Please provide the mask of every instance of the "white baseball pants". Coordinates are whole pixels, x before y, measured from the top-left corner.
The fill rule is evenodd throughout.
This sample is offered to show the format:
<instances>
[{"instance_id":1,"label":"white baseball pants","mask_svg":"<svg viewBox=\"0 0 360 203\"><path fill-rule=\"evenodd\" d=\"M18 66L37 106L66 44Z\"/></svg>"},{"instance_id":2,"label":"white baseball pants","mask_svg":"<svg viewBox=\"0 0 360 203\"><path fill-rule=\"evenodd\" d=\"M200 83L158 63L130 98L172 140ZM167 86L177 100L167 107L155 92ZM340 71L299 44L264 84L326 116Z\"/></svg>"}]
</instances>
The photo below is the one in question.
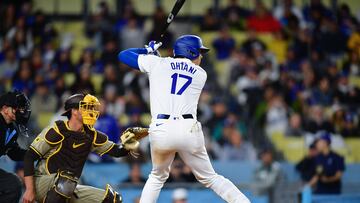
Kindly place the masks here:
<instances>
[{"instance_id":1,"label":"white baseball pants","mask_svg":"<svg viewBox=\"0 0 360 203\"><path fill-rule=\"evenodd\" d=\"M176 120L166 119L157 119L151 123L149 133L152 162L153 167L148 179L143 189L141 196L140 203L156 203L161 189L169 176L170 168L176 152L177 152L181 158L191 169L198 181L206 187L211 189L227 202L232 203L248 203L250 202L246 196L242 194L236 186L227 179L215 172L212 166L205 147L204 136L199 122L194 119L180 119Z\"/></svg>"}]
</instances>

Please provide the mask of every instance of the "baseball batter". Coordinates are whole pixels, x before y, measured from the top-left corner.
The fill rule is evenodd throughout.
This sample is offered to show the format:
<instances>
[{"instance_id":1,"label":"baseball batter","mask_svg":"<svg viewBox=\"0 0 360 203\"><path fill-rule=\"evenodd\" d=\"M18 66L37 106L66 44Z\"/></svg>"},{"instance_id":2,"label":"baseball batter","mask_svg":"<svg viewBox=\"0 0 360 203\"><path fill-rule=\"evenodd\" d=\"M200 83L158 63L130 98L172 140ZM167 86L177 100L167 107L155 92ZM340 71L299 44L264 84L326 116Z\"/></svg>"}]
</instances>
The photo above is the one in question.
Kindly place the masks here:
<instances>
[{"instance_id":1,"label":"baseball batter","mask_svg":"<svg viewBox=\"0 0 360 203\"><path fill-rule=\"evenodd\" d=\"M149 75L150 91L150 101L152 120L149 131L153 169L143 189L140 202L143 203L153 203L157 201L161 189L169 175L170 167L176 152L192 170L198 181L215 191L219 196L227 202L236 203L246 203L250 202L238 189L236 186L227 179L215 172L212 166L205 147L204 138L201 125L197 120L196 114L197 110L198 100L207 77L206 71L199 66L203 55L210 50L203 46L201 38L194 35L184 35L177 39L174 45L174 57L161 57L153 55L161 45L161 42L157 43L152 40L147 48L133 48L122 51L119 55L119 60L133 68L137 69Z\"/></svg>"}]
</instances>

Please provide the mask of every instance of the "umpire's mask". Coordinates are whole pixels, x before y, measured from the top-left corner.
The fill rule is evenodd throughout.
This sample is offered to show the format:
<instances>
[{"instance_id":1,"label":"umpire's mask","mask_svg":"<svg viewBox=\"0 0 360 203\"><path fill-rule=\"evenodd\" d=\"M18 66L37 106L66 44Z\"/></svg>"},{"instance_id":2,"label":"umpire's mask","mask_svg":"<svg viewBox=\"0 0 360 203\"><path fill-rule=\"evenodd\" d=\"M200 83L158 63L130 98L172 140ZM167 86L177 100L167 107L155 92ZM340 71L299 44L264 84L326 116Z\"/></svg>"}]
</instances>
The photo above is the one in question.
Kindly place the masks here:
<instances>
[{"instance_id":1,"label":"umpire's mask","mask_svg":"<svg viewBox=\"0 0 360 203\"><path fill-rule=\"evenodd\" d=\"M17 107L16 108L15 117L16 115L16 123L24 125L26 125L29 119L31 114L30 103L29 99L27 98L25 94L21 93L18 93L16 96L16 100L15 102Z\"/></svg>"},{"instance_id":2,"label":"umpire's mask","mask_svg":"<svg viewBox=\"0 0 360 203\"><path fill-rule=\"evenodd\" d=\"M98 118L100 113L99 108L100 110L100 103L98 99L94 96L89 94L86 94L82 101L80 101L79 108L80 111L83 119L83 123L87 125L91 128L94 126Z\"/></svg>"},{"instance_id":3,"label":"umpire's mask","mask_svg":"<svg viewBox=\"0 0 360 203\"><path fill-rule=\"evenodd\" d=\"M15 90L15 91L8 92L0 96L0 106L7 105L5 106L12 107L15 115L15 123L23 125L26 125L31 115L30 102L26 95L23 93L19 91Z\"/></svg>"}]
</instances>

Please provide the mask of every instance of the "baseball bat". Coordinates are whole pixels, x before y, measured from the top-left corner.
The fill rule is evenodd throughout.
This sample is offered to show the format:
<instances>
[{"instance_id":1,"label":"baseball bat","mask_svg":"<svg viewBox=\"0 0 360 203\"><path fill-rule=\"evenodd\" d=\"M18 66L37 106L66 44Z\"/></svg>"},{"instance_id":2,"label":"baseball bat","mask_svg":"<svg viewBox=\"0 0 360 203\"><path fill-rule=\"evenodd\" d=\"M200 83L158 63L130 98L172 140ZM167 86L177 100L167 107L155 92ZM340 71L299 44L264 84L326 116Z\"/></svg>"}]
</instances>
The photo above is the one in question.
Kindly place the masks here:
<instances>
[{"instance_id":1,"label":"baseball bat","mask_svg":"<svg viewBox=\"0 0 360 203\"><path fill-rule=\"evenodd\" d=\"M173 20L178 13L181 8L185 2L185 0L177 0L169 15L168 16L164 26L161 32L160 38L163 38L164 35L166 30Z\"/></svg>"}]
</instances>

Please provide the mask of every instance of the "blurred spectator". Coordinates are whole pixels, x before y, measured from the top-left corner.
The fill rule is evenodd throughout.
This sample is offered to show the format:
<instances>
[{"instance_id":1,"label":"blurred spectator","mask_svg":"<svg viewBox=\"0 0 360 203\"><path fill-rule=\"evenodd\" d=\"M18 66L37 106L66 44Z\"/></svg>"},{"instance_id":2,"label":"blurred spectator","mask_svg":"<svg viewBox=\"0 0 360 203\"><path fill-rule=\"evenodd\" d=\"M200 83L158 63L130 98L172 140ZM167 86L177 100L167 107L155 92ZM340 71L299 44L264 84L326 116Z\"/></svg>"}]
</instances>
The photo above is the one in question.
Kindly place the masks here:
<instances>
[{"instance_id":1,"label":"blurred spectator","mask_svg":"<svg viewBox=\"0 0 360 203\"><path fill-rule=\"evenodd\" d=\"M316 147L315 142L310 145L307 155L300 161L300 162L296 164L296 170L299 174L300 173L301 178L304 183L308 183L316 173L316 157L318 154Z\"/></svg>"},{"instance_id":2,"label":"blurred spectator","mask_svg":"<svg viewBox=\"0 0 360 203\"><path fill-rule=\"evenodd\" d=\"M125 89L123 83L122 83L124 75L121 75L114 65L110 63L109 63L104 66L104 78L101 85L102 93L103 94L106 89L111 86L116 89L116 94L120 96L123 96L125 92L124 93Z\"/></svg>"},{"instance_id":3,"label":"blurred spectator","mask_svg":"<svg viewBox=\"0 0 360 203\"><path fill-rule=\"evenodd\" d=\"M51 65L51 64L53 61L55 57L56 53L55 47L54 46L51 41L48 41L44 43L43 48L43 57L44 65L47 66Z\"/></svg>"},{"instance_id":4,"label":"blurred spectator","mask_svg":"<svg viewBox=\"0 0 360 203\"><path fill-rule=\"evenodd\" d=\"M342 175L345 170L344 158L336 153L332 151L330 147L331 141L330 135L325 131L319 138L316 142L316 148L319 153L315 158L316 166L316 173L313 177L309 183L310 185L315 187L313 192L316 194L341 194L341 181Z\"/></svg>"},{"instance_id":5,"label":"blurred spectator","mask_svg":"<svg viewBox=\"0 0 360 203\"><path fill-rule=\"evenodd\" d=\"M266 115L266 124L265 128L266 128L267 135L271 136L274 133L280 133L284 134L288 125L287 113L288 113L287 107L283 100L282 96L275 94L270 100L268 104L267 114Z\"/></svg>"},{"instance_id":6,"label":"blurred spectator","mask_svg":"<svg viewBox=\"0 0 360 203\"><path fill-rule=\"evenodd\" d=\"M287 53L289 43L287 37L288 36L284 33L286 32L282 30L281 31L273 33L273 39L269 45L268 49L275 55L277 63L281 64L285 61L286 55L286 51Z\"/></svg>"},{"instance_id":7,"label":"blurred spectator","mask_svg":"<svg viewBox=\"0 0 360 203\"><path fill-rule=\"evenodd\" d=\"M213 8L208 8L205 13L200 24L200 27L201 31L218 31L220 26L220 23L218 17L217 17Z\"/></svg>"},{"instance_id":8,"label":"blurred spectator","mask_svg":"<svg viewBox=\"0 0 360 203\"><path fill-rule=\"evenodd\" d=\"M57 97L58 99L62 99L61 98L63 95L67 90L67 88L65 84L65 80L63 75L59 75L55 80L54 89L54 93ZM60 106L63 104L60 102L58 102L58 106Z\"/></svg>"},{"instance_id":9,"label":"blurred spectator","mask_svg":"<svg viewBox=\"0 0 360 203\"><path fill-rule=\"evenodd\" d=\"M186 189L182 188L178 188L174 190L172 194L172 203L187 203L188 193Z\"/></svg>"},{"instance_id":10,"label":"blurred spectator","mask_svg":"<svg viewBox=\"0 0 360 203\"><path fill-rule=\"evenodd\" d=\"M104 99L106 103L106 113L110 115L117 119L119 118L122 113L124 113L125 109L125 101L117 96L116 91L116 87L112 85L110 85L106 87L104 94Z\"/></svg>"},{"instance_id":11,"label":"blurred spectator","mask_svg":"<svg viewBox=\"0 0 360 203\"><path fill-rule=\"evenodd\" d=\"M16 18L16 6L13 4L8 4L0 9L2 9L2 11L0 14L0 22L1 20L0 27L0 35L3 36L4 36L9 29L15 24Z\"/></svg>"},{"instance_id":12,"label":"blurred spectator","mask_svg":"<svg viewBox=\"0 0 360 203\"><path fill-rule=\"evenodd\" d=\"M229 60L230 72L229 80L228 82L230 86L230 88L233 86L239 77L240 77L244 74L246 69L248 68L250 64L248 63L251 61L248 56L244 49L240 49L242 50L234 50L233 54L231 55Z\"/></svg>"},{"instance_id":13,"label":"blurred spectator","mask_svg":"<svg viewBox=\"0 0 360 203\"><path fill-rule=\"evenodd\" d=\"M319 79L318 83L318 87L317 87L312 90L311 103L316 104L318 104L322 106L330 106L333 102L333 92L331 88L330 87L329 81L327 77L323 77Z\"/></svg>"},{"instance_id":14,"label":"blurred spectator","mask_svg":"<svg viewBox=\"0 0 360 203\"><path fill-rule=\"evenodd\" d=\"M341 132L341 135L344 137L355 137L359 138L360 126L359 126L360 124L358 116L356 116L353 114L348 112L345 116L345 122L344 127Z\"/></svg>"},{"instance_id":15,"label":"blurred spectator","mask_svg":"<svg viewBox=\"0 0 360 203\"><path fill-rule=\"evenodd\" d=\"M130 169L129 176L122 182L125 183L130 183L136 185L140 185L145 183L146 181L146 179L142 176L141 169L141 165L138 163L134 163L130 164Z\"/></svg>"},{"instance_id":16,"label":"blurred spectator","mask_svg":"<svg viewBox=\"0 0 360 203\"><path fill-rule=\"evenodd\" d=\"M353 51L359 55L360 55L360 26L358 25L357 25L353 32L351 34L347 42L347 47L352 51Z\"/></svg>"},{"instance_id":17,"label":"blurred spectator","mask_svg":"<svg viewBox=\"0 0 360 203\"><path fill-rule=\"evenodd\" d=\"M58 102L56 95L53 94L46 83L43 82L36 85L36 89L34 94L31 99L31 104L32 114L36 117L41 116L41 114L46 113L52 113L56 111L57 109L57 100Z\"/></svg>"},{"instance_id":18,"label":"blurred spectator","mask_svg":"<svg viewBox=\"0 0 360 203\"><path fill-rule=\"evenodd\" d=\"M337 84L335 88L335 99L342 104L348 105L351 109L357 109L360 101L360 89L350 84L348 76L346 73L339 73L338 76L337 80Z\"/></svg>"},{"instance_id":19,"label":"blurred spectator","mask_svg":"<svg viewBox=\"0 0 360 203\"><path fill-rule=\"evenodd\" d=\"M168 177L167 182L185 182L182 176L182 170L184 163L179 158L175 158L177 159L174 159L173 163L172 163L169 175L169 179Z\"/></svg>"},{"instance_id":20,"label":"blurred spectator","mask_svg":"<svg viewBox=\"0 0 360 203\"><path fill-rule=\"evenodd\" d=\"M350 51L349 53L348 51L348 57L346 61L345 60L342 69L344 72L351 76L360 76L360 57L359 53L358 53L354 51Z\"/></svg>"},{"instance_id":21,"label":"blurred spectator","mask_svg":"<svg viewBox=\"0 0 360 203\"><path fill-rule=\"evenodd\" d=\"M102 51L100 59L103 64L114 64L112 65L118 64L118 54L119 50L115 40L111 39L110 39L106 41L104 45L104 50Z\"/></svg>"},{"instance_id":22,"label":"blurred spectator","mask_svg":"<svg viewBox=\"0 0 360 203\"><path fill-rule=\"evenodd\" d=\"M162 44L161 48L166 49L172 49L172 46L174 39L173 33L168 29L164 31L163 30L163 23L166 22L167 16L162 6L157 6L152 17L152 21L153 25L151 32L148 35L146 39L146 43L153 40L158 41L160 40L160 36L162 35L161 40L163 44ZM141 46L140 47L144 46L144 44Z\"/></svg>"},{"instance_id":23,"label":"blurred spectator","mask_svg":"<svg viewBox=\"0 0 360 203\"><path fill-rule=\"evenodd\" d=\"M42 65L44 65L42 56L42 52L40 47L35 47L30 58L31 69L35 71L39 71L37 70L44 68L44 66Z\"/></svg>"},{"instance_id":24,"label":"blurred spectator","mask_svg":"<svg viewBox=\"0 0 360 203\"><path fill-rule=\"evenodd\" d=\"M76 78L73 84L70 88L72 93L82 93L87 94L85 93L94 94L95 92L95 90L94 85L91 80L91 67L87 64L85 64L81 67L80 68L79 73L76 74Z\"/></svg>"},{"instance_id":25,"label":"blurred spectator","mask_svg":"<svg viewBox=\"0 0 360 203\"><path fill-rule=\"evenodd\" d=\"M305 28L305 23L302 12L293 2L293 0L281 0L279 5L274 9L274 16L282 25L286 27L287 26L291 27L291 21L297 21L298 23L301 28Z\"/></svg>"},{"instance_id":26,"label":"blurred spectator","mask_svg":"<svg viewBox=\"0 0 360 203\"><path fill-rule=\"evenodd\" d=\"M346 48L346 37L340 32L337 24L334 18L324 18L322 21L321 26L319 32L315 32L314 39L315 46L321 51L328 54L332 57L340 57L341 53L342 55Z\"/></svg>"},{"instance_id":27,"label":"blurred spectator","mask_svg":"<svg viewBox=\"0 0 360 203\"><path fill-rule=\"evenodd\" d=\"M118 120L111 115L110 115L106 112L107 106L107 104L105 100L104 99L100 99L101 106L100 107L100 114L98 119L95 125L94 124L94 128L100 131L106 133L104 134L108 135L109 140L114 141L112 142L117 143L119 142L120 132L120 127L117 121Z\"/></svg>"},{"instance_id":28,"label":"blurred spectator","mask_svg":"<svg viewBox=\"0 0 360 203\"><path fill-rule=\"evenodd\" d=\"M310 4L304 6L303 11L304 17L307 22L312 30L316 30L319 28L321 21L324 16L329 16L331 15L331 11L322 3L322 0L310 0Z\"/></svg>"},{"instance_id":29,"label":"blurred spectator","mask_svg":"<svg viewBox=\"0 0 360 203\"><path fill-rule=\"evenodd\" d=\"M144 32L141 27L139 27L138 23L136 18L130 18L127 23L124 27L120 32L119 34L121 42L121 50L137 47L144 47L145 43L145 36Z\"/></svg>"},{"instance_id":30,"label":"blurred spectator","mask_svg":"<svg viewBox=\"0 0 360 203\"><path fill-rule=\"evenodd\" d=\"M247 18L247 28L255 31L264 33L269 32L275 32L280 30L281 26L279 22L274 18L261 1L256 1L254 13Z\"/></svg>"},{"instance_id":31,"label":"blurred spectator","mask_svg":"<svg viewBox=\"0 0 360 203\"><path fill-rule=\"evenodd\" d=\"M327 75L327 71L331 68L335 66L336 69L336 64L332 63L327 57L326 58L323 52L315 49L313 50L311 50L310 57L310 63L312 67L317 67L313 70L315 71L317 75ZM328 75L329 79L333 79L329 76Z\"/></svg>"},{"instance_id":32,"label":"blurred spectator","mask_svg":"<svg viewBox=\"0 0 360 203\"><path fill-rule=\"evenodd\" d=\"M10 41L11 42L17 43L21 42L26 44L27 43L32 44L32 36L31 32L27 29L26 24L26 20L24 16L21 16L16 19L16 24L11 28L10 28L6 34L6 39Z\"/></svg>"},{"instance_id":33,"label":"blurred spectator","mask_svg":"<svg viewBox=\"0 0 360 203\"><path fill-rule=\"evenodd\" d=\"M343 3L339 5L337 9L337 18L339 26L340 31L346 36L349 37L354 29L355 29L357 24L358 24L358 20L351 14L351 11L349 6L347 3Z\"/></svg>"},{"instance_id":34,"label":"blurred spectator","mask_svg":"<svg viewBox=\"0 0 360 203\"><path fill-rule=\"evenodd\" d=\"M111 19L109 19L108 12L108 6L106 2L107 1L101 1L98 5L98 6L94 14L89 17L86 21L86 34L91 38L94 43L95 47L102 48L104 43L105 39L112 35L112 26Z\"/></svg>"},{"instance_id":35,"label":"blurred spectator","mask_svg":"<svg viewBox=\"0 0 360 203\"><path fill-rule=\"evenodd\" d=\"M14 34L14 35L13 39L6 39L12 42L12 43L17 50L17 52L20 58L29 57L34 45L32 37L30 32L27 32L27 33L23 30L16 30Z\"/></svg>"},{"instance_id":36,"label":"blurred spectator","mask_svg":"<svg viewBox=\"0 0 360 203\"><path fill-rule=\"evenodd\" d=\"M247 35L246 39L242 44L241 46L244 51L245 51L247 55L251 56L252 55L252 51L255 46L260 47L261 47L262 50L266 50L266 46L264 42L263 42L259 39L255 30L249 29L247 33Z\"/></svg>"},{"instance_id":37,"label":"blurred spectator","mask_svg":"<svg viewBox=\"0 0 360 203\"><path fill-rule=\"evenodd\" d=\"M92 73L96 72L97 73L103 73L103 69L101 65L102 64L99 64L95 57L95 50L92 48L88 47L83 50L82 55L81 55L77 65L77 72L80 72L83 67L88 67Z\"/></svg>"},{"instance_id":38,"label":"blurred spectator","mask_svg":"<svg viewBox=\"0 0 360 203\"><path fill-rule=\"evenodd\" d=\"M329 132L333 132L333 127L329 121L325 117L322 107L318 105L314 105L309 108L309 113L308 111L306 115L308 115L307 119L305 122L305 130L312 133L315 133L322 130L325 130Z\"/></svg>"},{"instance_id":39,"label":"blurred spectator","mask_svg":"<svg viewBox=\"0 0 360 203\"><path fill-rule=\"evenodd\" d=\"M227 24L231 29L242 30L244 29L244 25L245 23L243 19L245 19L250 16L251 12L248 10L242 7L238 4L238 0L229 0L228 3L227 7L222 10L221 13L222 15L225 19L225 21Z\"/></svg>"},{"instance_id":40,"label":"blurred spectator","mask_svg":"<svg viewBox=\"0 0 360 203\"><path fill-rule=\"evenodd\" d=\"M223 60L229 58L232 52L235 47L235 40L231 35L228 27L224 26L220 31L218 37L214 39L213 43L212 41L213 48L214 47L216 52L216 56L218 60Z\"/></svg>"},{"instance_id":41,"label":"blurred spectator","mask_svg":"<svg viewBox=\"0 0 360 203\"><path fill-rule=\"evenodd\" d=\"M224 131L223 135L225 138L225 142L221 148L220 146L217 150L216 155L220 161L238 160L245 161L255 161L256 159L256 152L252 144L247 141L244 140L243 136L238 129L234 126L229 128L224 128L223 133Z\"/></svg>"},{"instance_id":42,"label":"blurred spectator","mask_svg":"<svg viewBox=\"0 0 360 203\"><path fill-rule=\"evenodd\" d=\"M285 134L286 136L290 136L301 137L303 136L304 132L302 124L302 119L301 115L297 113L292 113L289 119L289 124L286 129Z\"/></svg>"},{"instance_id":43,"label":"blurred spectator","mask_svg":"<svg viewBox=\"0 0 360 203\"><path fill-rule=\"evenodd\" d=\"M70 72L75 73L76 71L73 63L70 56L71 55L70 48L66 49L60 49L56 54L53 62L53 66L61 73L68 73Z\"/></svg>"},{"instance_id":44,"label":"blurred spectator","mask_svg":"<svg viewBox=\"0 0 360 203\"><path fill-rule=\"evenodd\" d=\"M196 178L195 177L192 173L189 167L188 167L184 164L182 160L176 157L173 162L171 168L170 172L169 177L167 180L167 182L172 183L177 183L192 182L196 182Z\"/></svg>"},{"instance_id":45,"label":"blurred spectator","mask_svg":"<svg viewBox=\"0 0 360 203\"><path fill-rule=\"evenodd\" d=\"M282 173L281 168L279 163L273 160L273 153L269 150L265 150L260 153L261 165L255 170L254 175L254 181L252 186L254 191L254 194L261 195L271 195L276 185L281 181L282 177Z\"/></svg>"},{"instance_id":46,"label":"blurred spectator","mask_svg":"<svg viewBox=\"0 0 360 203\"><path fill-rule=\"evenodd\" d=\"M247 130L245 124L237 115L232 112L228 112L226 116L223 120L220 120L216 123L212 132L212 139L213 139L222 145L226 140L230 138L229 134L233 132L234 130L237 131L238 135L241 136L246 136Z\"/></svg>"},{"instance_id":47,"label":"blurred spectator","mask_svg":"<svg viewBox=\"0 0 360 203\"><path fill-rule=\"evenodd\" d=\"M16 71L17 71L19 64L19 62L16 56L16 50L12 49L14 48L10 48L6 50L5 51L5 59L0 64L0 78L3 78L8 79L12 78Z\"/></svg>"},{"instance_id":48,"label":"blurred spectator","mask_svg":"<svg viewBox=\"0 0 360 203\"><path fill-rule=\"evenodd\" d=\"M22 59L20 63L19 69L17 71L14 75L13 79L12 80L12 87L17 90L22 91L27 95L32 95L35 89L34 78L34 73L30 66L29 61L28 59Z\"/></svg>"},{"instance_id":49,"label":"blurred spectator","mask_svg":"<svg viewBox=\"0 0 360 203\"><path fill-rule=\"evenodd\" d=\"M251 95L259 90L261 86L259 76L257 71L254 66L253 67L249 67L245 70L245 74L243 76L239 77L237 81L236 82L236 88L238 97L238 101L240 105L241 104L249 103L250 99L254 99L250 97L252 96Z\"/></svg>"},{"instance_id":50,"label":"blurred spectator","mask_svg":"<svg viewBox=\"0 0 360 203\"><path fill-rule=\"evenodd\" d=\"M214 98L212 102L211 101L211 106L213 114L206 124L205 126L206 126L209 128L210 132L214 132L214 130L217 124L222 123L224 123L225 119L227 115L228 111L227 107L223 99L219 98Z\"/></svg>"}]
</instances>

